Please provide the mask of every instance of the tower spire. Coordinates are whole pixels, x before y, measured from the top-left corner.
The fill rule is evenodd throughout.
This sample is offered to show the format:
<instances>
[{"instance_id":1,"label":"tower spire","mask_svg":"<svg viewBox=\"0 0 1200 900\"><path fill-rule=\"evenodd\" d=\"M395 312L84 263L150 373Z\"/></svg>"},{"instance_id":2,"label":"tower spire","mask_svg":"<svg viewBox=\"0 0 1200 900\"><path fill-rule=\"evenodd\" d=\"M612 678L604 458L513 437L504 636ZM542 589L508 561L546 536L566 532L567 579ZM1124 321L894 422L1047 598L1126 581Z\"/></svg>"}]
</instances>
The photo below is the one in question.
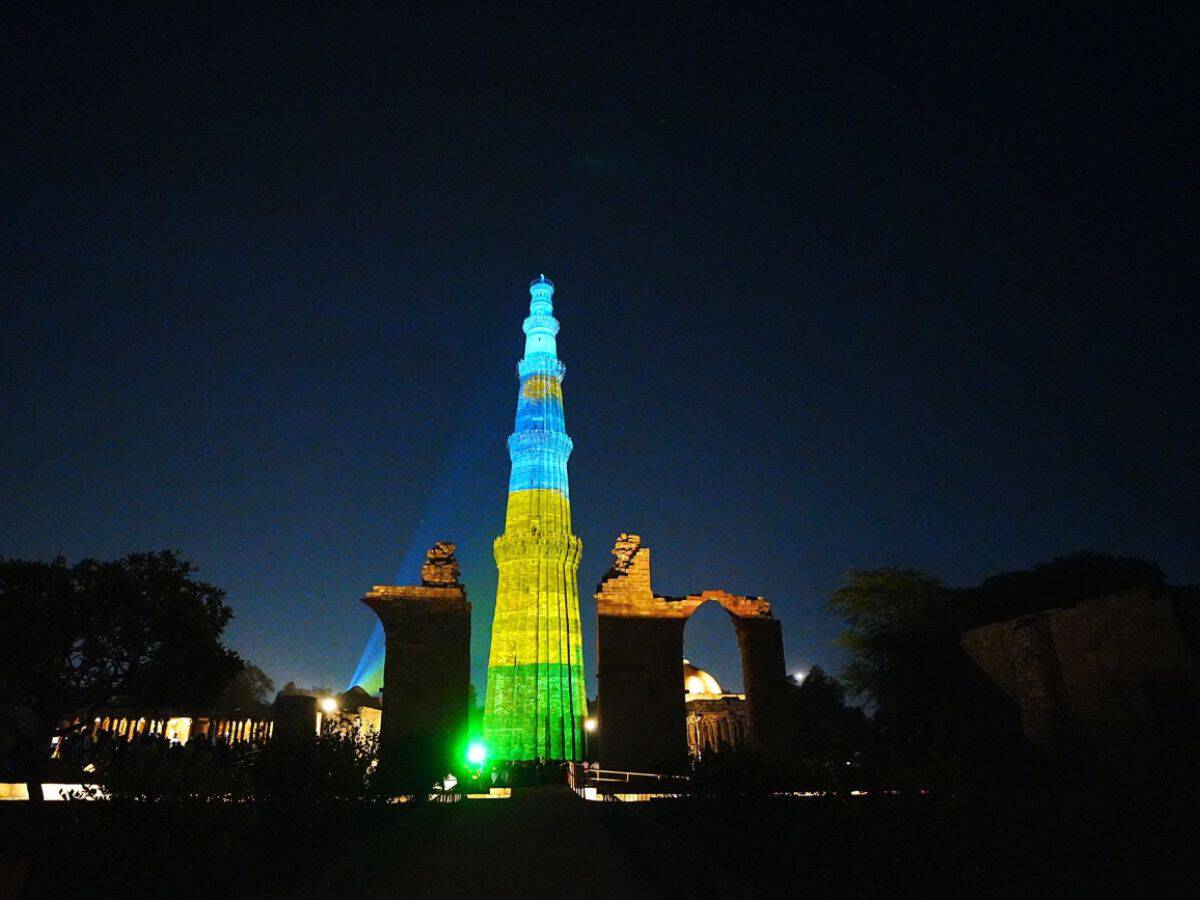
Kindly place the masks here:
<instances>
[{"instance_id":1,"label":"tower spire","mask_svg":"<svg viewBox=\"0 0 1200 900\"><path fill-rule=\"evenodd\" d=\"M553 304L554 284L543 274L530 283L530 314L523 322L523 330L526 335L525 358L540 354L557 355L556 338L560 325L553 315Z\"/></svg>"},{"instance_id":2,"label":"tower spire","mask_svg":"<svg viewBox=\"0 0 1200 900\"><path fill-rule=\"evenodd\" d=\"M542 274L530 284L530 311L522 326L526 336L524 357L518 364L519 389L514 432L507 441L512 464L504 533L493 542L498 578L484 717L484 737L493 756L500 759L579 759L582 754L582 724L586 711L577 574L582 548L581 540L572 533L567 463L573 445L565 429L562 388L566 368L557 357L556 337L560 326L553 313L554 284Z\"/></svg>"}]
</instances>

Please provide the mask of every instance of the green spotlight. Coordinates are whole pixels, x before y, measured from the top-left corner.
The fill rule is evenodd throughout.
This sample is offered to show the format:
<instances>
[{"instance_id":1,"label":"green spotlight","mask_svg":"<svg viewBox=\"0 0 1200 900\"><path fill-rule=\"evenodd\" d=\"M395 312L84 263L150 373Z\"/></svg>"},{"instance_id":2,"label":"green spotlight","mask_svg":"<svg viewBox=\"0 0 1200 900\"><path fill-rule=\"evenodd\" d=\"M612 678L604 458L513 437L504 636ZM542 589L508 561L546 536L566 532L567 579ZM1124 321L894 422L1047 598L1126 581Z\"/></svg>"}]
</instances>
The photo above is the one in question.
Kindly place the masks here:
<instances>
[{"instance_id":1,"label":"green spotlight","mask_svg":"<svg viewBox=\"0 0 1200 900\"><path fill-rule=\"evenodd\" d=\"M481 765L487 760L487 750L483 743L476 742L470 744L467 750L466 757L467 761L473 765Z\"/></svg>"}]
</instances>

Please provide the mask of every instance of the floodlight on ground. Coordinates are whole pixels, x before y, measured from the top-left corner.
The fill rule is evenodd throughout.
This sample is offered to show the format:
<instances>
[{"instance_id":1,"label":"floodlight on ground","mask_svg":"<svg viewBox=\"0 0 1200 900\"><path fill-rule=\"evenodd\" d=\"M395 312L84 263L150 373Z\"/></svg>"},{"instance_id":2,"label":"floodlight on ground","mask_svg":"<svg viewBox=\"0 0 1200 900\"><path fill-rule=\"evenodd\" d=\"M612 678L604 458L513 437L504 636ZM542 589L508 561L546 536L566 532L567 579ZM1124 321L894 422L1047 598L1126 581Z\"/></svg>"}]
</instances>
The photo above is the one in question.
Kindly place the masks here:
<instances>
[{"instance_id":1,"label":"floodlight on ground","mask_svg":"<svg viewBox=\"0 0 1200 900\"><path fill-rule=\"evenodd\" d=\"M481 765L487 760L487 751L485 745L479 742L475 742L470 744L467 750L466 757L467 761L473 765Z\"/></svg>"},{"instance_id":2,"label":"floodlight on ground","mask_svg":"<svg viewBox=\"0 0 1200 900\"><path fill-rule=\"evenodd\" d=\"M329 714L336 712L338 709L338 704L335 698L331 697L325 697L320 701L320 705L323 712Z\"/></svg>"},{"instance_id":3,"label":"floodlight on ground","mask_svg":"<svg viewBox=\"0 0 1200 900\"><path fill-rule=\"evenodd\" d=\"M589 717L583 722L584 728L587 732L594 732L597 728L597 719Z\"/></svg>"}]
</instances>

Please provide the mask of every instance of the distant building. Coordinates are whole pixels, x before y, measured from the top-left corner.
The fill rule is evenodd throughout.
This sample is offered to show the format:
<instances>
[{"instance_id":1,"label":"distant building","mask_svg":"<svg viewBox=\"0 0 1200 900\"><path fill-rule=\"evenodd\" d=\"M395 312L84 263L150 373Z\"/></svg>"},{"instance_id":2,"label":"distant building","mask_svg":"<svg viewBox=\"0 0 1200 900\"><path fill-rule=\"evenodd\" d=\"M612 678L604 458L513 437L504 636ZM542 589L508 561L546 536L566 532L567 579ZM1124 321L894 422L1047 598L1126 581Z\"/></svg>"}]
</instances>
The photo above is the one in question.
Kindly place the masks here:
<instances>
[{"instance_id":1,"label":"distant building","mask_svg":"<svg viewBox=\"0 0 1200 900\"><path fill-rule=\"evenodd\" d=\"M63 718L59 724L61 729L74 728L96 738L107 735L118 741L132 742L146 735L185 745L194 740L202 740L212 744L259 743L269 740L273 732L273 723L269 706L263 710L239 710L189 709L178 707L151 707L128 705L112 705L77 712Z\"/></svg>"},{"instance_id":2,"label":"distant building","mask_svg":"<svg viewBox=\"0 0 1200 900\"><path fill-rule=\"evenodd\" d=\"M1151 773L1177 762L1193 766L1200 747L1200 600L1195 589L1138 589L972 629L964 634L961 645L986 674L1015 701L1020 711L1022 729L1029 742L1052 758L1093 760L1107 770Z\"/></svg>"},{"instance_id":3,"label":"distant building","mask_svg":"<svg viewBox=\"0 0 1200 900\"><path fill-rule=\"evenodd\" d=\"M382 700L357 685L340 694L332 693L328 694L310 689L301 689L289 682L277 695L272 709L273 735L300 737L330 731L356 731L363 734L377 733L381 730L382 714Z\"/></svg>"},{"instance_id":4,"label":"distant building","mask_svg":"<svg viewBox=\"0 0 1200 900\"><path fill-rule=\"evenodd\" d=\"M725 693L713 676L683 659L683 674L687 740L690 755L697 759L748 742L749 721L745 693Z\"/></svg>"},{"instance_id":5,"label":"distant building","mask_svg":"<svg viewBox=\"0 0 1200 900\"><path fill-rule=\"evenodd\" d=\"M308 702L296 707L303 722L303 732L315 734L331 728L352 726L364 732L379 731L381 715L381 701L357 686L342 694L321 695L289 684L278 694L274 706L263 705L255 709L226 709L140 706L119 703L73 713L60 720L60 728L74 727L93 737L107 735L119 741L131 742L146 735L185 745L194 740L201 740L211 744L265 743L276 735L276 726L290 699L297 698Z\"/></svg>"}]
</instances>

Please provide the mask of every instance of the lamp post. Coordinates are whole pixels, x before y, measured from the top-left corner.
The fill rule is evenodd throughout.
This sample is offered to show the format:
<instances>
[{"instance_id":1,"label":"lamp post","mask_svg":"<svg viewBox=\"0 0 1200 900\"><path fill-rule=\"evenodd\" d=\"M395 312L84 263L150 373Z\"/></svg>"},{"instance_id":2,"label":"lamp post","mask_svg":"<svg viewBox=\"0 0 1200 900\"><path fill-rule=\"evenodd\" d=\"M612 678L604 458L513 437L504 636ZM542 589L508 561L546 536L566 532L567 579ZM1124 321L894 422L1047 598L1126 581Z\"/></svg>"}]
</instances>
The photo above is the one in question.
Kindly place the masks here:
<instances>
[{"instance_id":1,"label":"lamp post","mask_svg":"<svg viewBox=\"0 0 1200 900\"><path fill-rule=\"evenodd\" d=\"M593 717L589 717L584 720L583 726L584 730L584 735L585 757L590 756L590 750L591 736L597 729L598 725L597 720Z\"/></svg>"}]
</instances>

